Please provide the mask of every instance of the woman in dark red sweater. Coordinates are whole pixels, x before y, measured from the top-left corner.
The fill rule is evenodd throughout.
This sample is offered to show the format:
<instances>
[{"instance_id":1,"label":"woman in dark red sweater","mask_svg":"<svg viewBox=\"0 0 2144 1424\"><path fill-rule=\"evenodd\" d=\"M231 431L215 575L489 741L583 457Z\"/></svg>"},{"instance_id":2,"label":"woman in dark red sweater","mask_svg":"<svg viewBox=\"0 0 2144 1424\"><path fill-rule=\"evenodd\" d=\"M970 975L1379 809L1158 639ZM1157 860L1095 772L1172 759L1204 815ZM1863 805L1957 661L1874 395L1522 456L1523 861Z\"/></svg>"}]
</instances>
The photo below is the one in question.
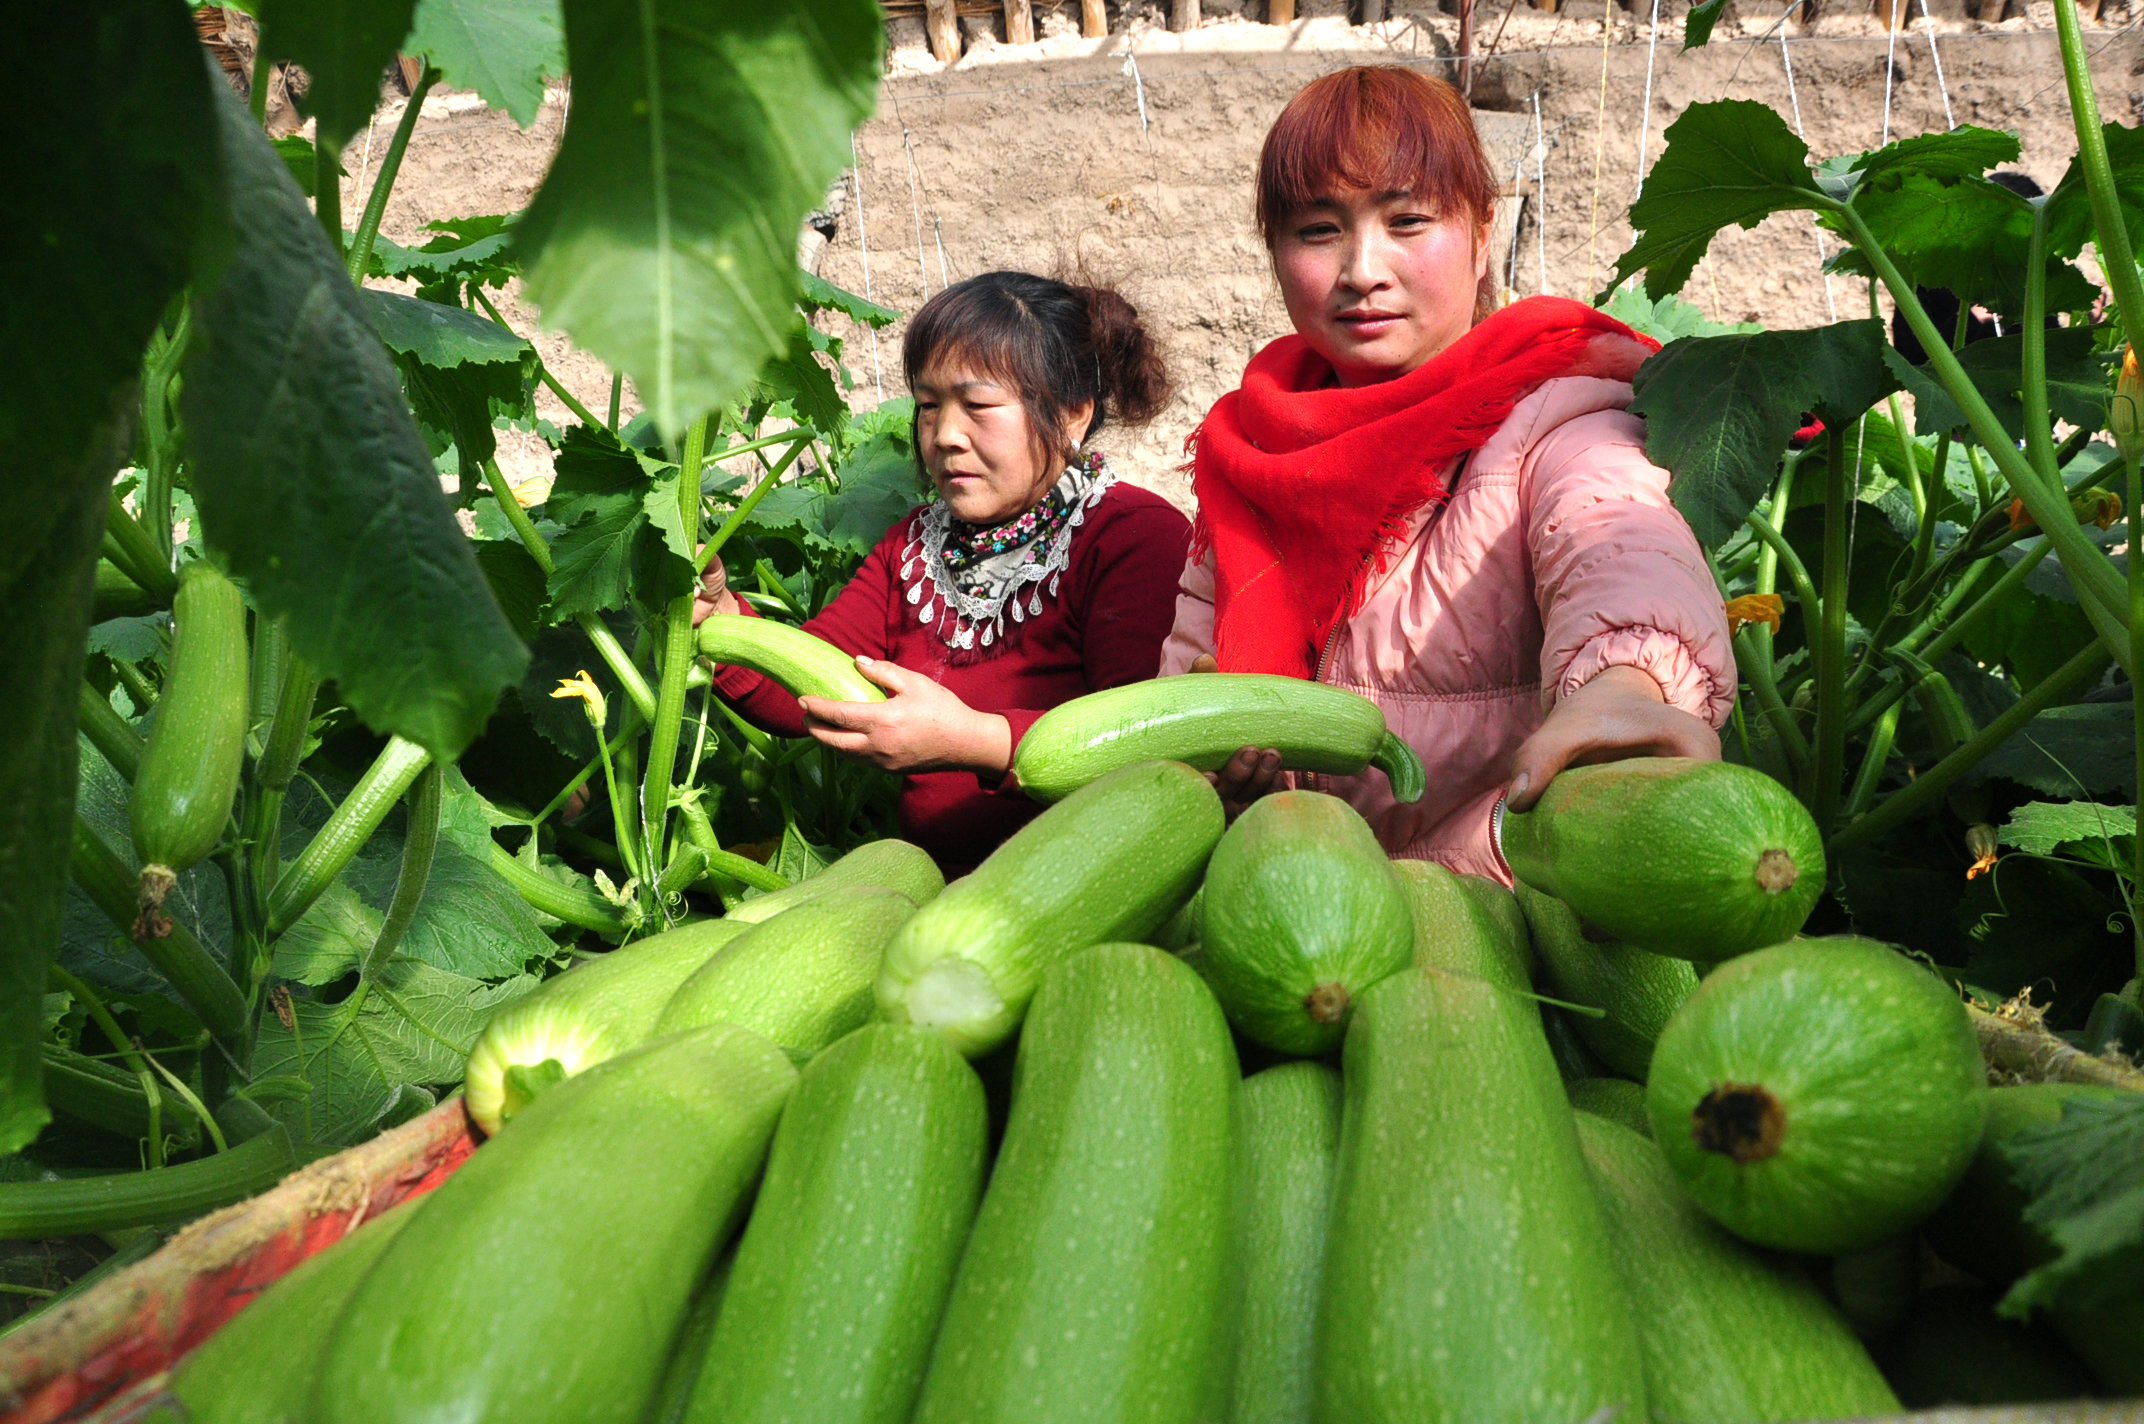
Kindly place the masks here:
<instances>
[{"instance_id":1,"label":"woman in dark red sweater","mask_svg":"<svg viewBox=\"0 0 2144 1424\"><path fill-rule=\"evenodd\" d=\"M805 736L905 777L899 808L901 831L955 873L972 867L1040 810L1007 775L1018 741L1043 711L1082 694L1155 676L1189 536L1189 522L1163 499L1119 481L1085 445L1109 415L1134 424L1152 418L1168 396L1165 369L1135 310L1117 293L1013 272L993 272L951 286L926 303L909 326L902 356L916 408L916 457L938 496L892 527L839 595L804 628L856 657L859 670L889 693L883 704L795 697L763 675L738 667L717 668L714 685L746 717L778 736ZM697 613L751 613L726 587L719 563L710 571Z\"/></svg>"}]
</instances>

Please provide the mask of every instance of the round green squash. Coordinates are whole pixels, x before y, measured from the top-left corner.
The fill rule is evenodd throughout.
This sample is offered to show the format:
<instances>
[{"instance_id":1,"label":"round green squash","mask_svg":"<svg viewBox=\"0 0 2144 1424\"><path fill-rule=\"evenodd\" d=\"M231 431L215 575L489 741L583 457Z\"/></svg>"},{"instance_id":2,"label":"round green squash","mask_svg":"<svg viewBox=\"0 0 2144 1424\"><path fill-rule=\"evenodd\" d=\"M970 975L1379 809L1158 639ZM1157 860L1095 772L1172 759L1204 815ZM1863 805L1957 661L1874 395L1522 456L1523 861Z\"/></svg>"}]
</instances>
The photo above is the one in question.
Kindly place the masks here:
<instances>
[{"instance_id":1,"label":"round green squash","mask_svg":"<svg viewBox=\"0 0 2144 1424\"><path fill-rule=\"evenodd\" d=\"M1498 846L1518 880L1560 899L1583 920L1614 938L1650 952L1710 963L1790 939L1807 920L1825 883L1825 860L1818 828L1787 787L1746 766L1681 758L1642 758L1565 770L1556 776L1531 811L1498 816Z\"/></svg>"},{"instance_id":2,"label":"round green squash","mask_svg":"<svg viewBox=\"0 0 2144 1424\"><path fill-rule=\"evenodd\" d=\"M1654 1048L1647 1107L1658 1140L1679 1180L1706 1212L1748 1241L1781 1249L1833 1253L1863 1248L1915 1226L1937 1208L1971 1162L1982 1132L1988 1090L1977 1040L1959 998L1939 978L1882 944L1852 936L1798 940L1743 956L1714 970L1668 1023Z\"/></svg>"},{"instance_id":3,"label":"round green squash","mask_svg":"<svg viewBox=\"0 0 2144 1424\"><path fill-rule=\"evenodd\" d=\"M1289 791L1259 799L1222 836L1208 865L1203 899L1201 970L1234 1027L1253 1041L1280 1052L1311 1057L1338 1048L1356 995L1413 961L1415 922L1399 878L1363 818L1341 799L1315 792Z\"/></svg>"}]
</instances>

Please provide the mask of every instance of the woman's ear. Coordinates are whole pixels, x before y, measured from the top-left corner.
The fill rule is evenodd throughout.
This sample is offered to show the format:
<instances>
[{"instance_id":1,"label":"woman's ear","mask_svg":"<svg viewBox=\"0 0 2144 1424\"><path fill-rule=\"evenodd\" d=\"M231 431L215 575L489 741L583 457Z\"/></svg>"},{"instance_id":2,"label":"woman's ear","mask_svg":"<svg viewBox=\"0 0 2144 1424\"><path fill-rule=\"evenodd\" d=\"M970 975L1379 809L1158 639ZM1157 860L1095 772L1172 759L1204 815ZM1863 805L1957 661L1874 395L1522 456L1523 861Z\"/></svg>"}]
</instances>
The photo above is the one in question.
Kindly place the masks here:
<instances>
[{"instance_id":1,"label":"woman's ear","mask_svg":"<svg viewBox=\"0 0 2144 1424\"><path fill-rule=\"evenodd\" d=\"M1084 438L1096 411L1096 400L1089 398L1064 408L1062 429L1069 435L1078 432L1074 442L1075 446L1084 443Z\"/></svg>"}]
</instances>

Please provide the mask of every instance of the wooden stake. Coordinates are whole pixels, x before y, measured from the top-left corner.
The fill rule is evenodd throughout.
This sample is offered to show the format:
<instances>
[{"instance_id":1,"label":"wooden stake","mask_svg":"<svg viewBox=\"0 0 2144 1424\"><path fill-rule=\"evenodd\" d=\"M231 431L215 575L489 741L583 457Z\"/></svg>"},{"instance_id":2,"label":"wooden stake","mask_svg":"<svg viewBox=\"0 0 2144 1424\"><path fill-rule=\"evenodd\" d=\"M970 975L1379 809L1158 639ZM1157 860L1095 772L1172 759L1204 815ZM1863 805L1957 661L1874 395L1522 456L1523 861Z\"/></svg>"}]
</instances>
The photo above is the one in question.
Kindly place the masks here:
<instances>
[{"instance_id":1,"label":"wooden stake","mask_svg":"<svg viewBox=\"0 0 2144 1424\"><path fill-rule=\"evenodd\" d=\"M943 64L952 65L961 57L961 39L954 8L954 0L926 0L926 28L933 53Z\"/></svg>"},{"instance_id":2,"label":"wooden stake","mask_svg":"<svg viewBox=\"0 0 2144 1424\"><path fill-rule=\"evenodd\" d=\"M1285 25L1292 24L1296 17L1296 9L1295 0L1269 0L1268 9L1268 22L1275 25Z\"/></svg>"},{"instance_id":3,"label":"wooden stake","mask_svg":"<svg viewBox=\"0 0 2144 1424\"><path fill-rule=\"evenodd\" d=\"M1004 0L1004 11L1008 44L1028 44L1034 42L1034 35L1030 0Z\"/></svg>"},{"instance_id":4,"label":"wooden stake","mask_svg":"<svg viewBox=\"0 0 2144 1424\"><path fill-rule=\"evenodd\" d=\"M1106 37L1108 29L1104 0L1081 0L1082 30L1083 38L1099 38Z\"/></svg>"},{"instance_id":5,"label":"wooden stake","mask_svg":"<svg viewBox=\"0 0 2144 1424\"><path fill-rule=\"evenodd\" d=\"M1359 22L1366 25L1380 23L1386 18L1386 0L1361 0L1361 13Z\"/></svg>"},{"instance_id":6,"label":"wooden stake","mask_svg":"<svg viewBox=\"0 0 2144 1424\"><path fill-rule=\"evenodd\" d=\"M1200 0L1172 0L1172 5L1169 26L1170 30L1177 32L1186 32L1197 28L1200 21Z\"/></svg>"}]
</instances>

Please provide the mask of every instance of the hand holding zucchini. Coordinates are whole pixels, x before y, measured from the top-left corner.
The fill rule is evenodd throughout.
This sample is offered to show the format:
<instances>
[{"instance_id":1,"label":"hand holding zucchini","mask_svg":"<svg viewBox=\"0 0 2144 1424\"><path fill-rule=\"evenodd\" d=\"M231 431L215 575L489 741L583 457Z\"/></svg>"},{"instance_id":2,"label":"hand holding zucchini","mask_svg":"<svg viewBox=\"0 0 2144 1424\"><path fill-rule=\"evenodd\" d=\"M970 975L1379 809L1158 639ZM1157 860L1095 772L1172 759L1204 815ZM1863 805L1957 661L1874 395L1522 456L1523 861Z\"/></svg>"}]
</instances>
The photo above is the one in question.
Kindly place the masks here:
<instances>
[{"instance_id":1,"label":"hand holding zucchini","mask_svg":"<svg viewBox=\"0 0 2144 1424\"><path fill-rule=\"evenodd\" d=\"M1803 926L1823 889L1826 869L1820 834L1804 808L1782 784L1745 766L1680 758L1640 758L1561 771L1529 812L1500 814L1498 847L1518 880L1564 901L1580 918L1628 945L1701 963L1718 961L1788 939Z\"/></svg>"},{"instance_id":2,"label":"hand holding zucchini","mask_svg":"<svg viewBox=\"0 0 2144 1424\"><path fill-rule=\"evenodd\" d=\"M885 700L885 693L856 669L854 656L800 629L768 619L738 614L713 614L701 622L697 634L698 654L718 664L747 667L770 678L794 694L846 701L873 702Z\"/></svg>"},{"instance_id":3,"label":"hand holding zucchini","mask_svg":"<svg viewBox=\"0 0 2144 1424\"><path fill-rule=\"evenodd\" d=\"M175 632L169 674L135 778L130 810L135 851L142 865L135 939L160 938L171 929L162 907L179 874L204 860L218 845L230 815L243 763L249 707L245 606L237 585L205 560L188 566L174 601Z\"/></svg>"},{"instance_id":4,"label":"hand holding zucchini","mask_svg":"<svg viewBox=\"0 0 2144 1424\"><path fill-rule=\"evenodd\" d=\"M1038 800L1054 803L1109 771L1152 758L1181 761L1202 772L1216 771L1246 745L1278 750L1287 769L1353 776L1374 765L1386 773L1396 800L1412 803L1424 793L1425 773L1415 753L1387 730L1383 713L1374 702L1343 689L1282 675L1214 673L1167 677L1111 688L1074 699L1046 712L1022 738L1012 766L1023 790Z\"/></svg>"}]
</instances>

